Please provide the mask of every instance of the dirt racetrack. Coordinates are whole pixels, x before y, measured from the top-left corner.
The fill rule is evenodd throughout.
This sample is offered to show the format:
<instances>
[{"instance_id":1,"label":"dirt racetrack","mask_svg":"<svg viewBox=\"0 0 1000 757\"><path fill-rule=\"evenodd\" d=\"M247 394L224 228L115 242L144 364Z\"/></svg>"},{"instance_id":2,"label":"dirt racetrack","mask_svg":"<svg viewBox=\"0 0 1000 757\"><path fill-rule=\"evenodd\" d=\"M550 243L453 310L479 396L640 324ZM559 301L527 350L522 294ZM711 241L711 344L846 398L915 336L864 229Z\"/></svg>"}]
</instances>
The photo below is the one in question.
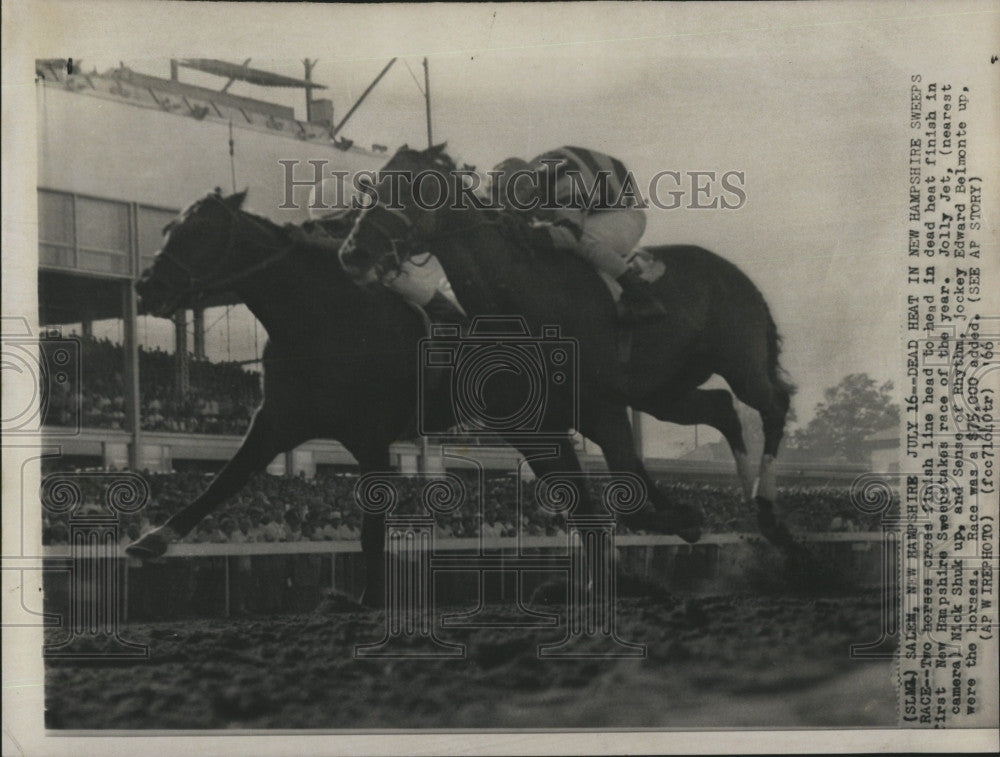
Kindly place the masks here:
<instances>
[{"instance_id":1,"label":"dirt racetrack","mask_svg":"<svg viewBox=\"0 0 1000 757\"><path fill-rule=\"evenodd\" d=\"M896 696L889 662L853 661L847 656L850 643L876 640L880 621L878 592L842 596L768 595L630 598L619 599L619 637L648 645L645 659L538 660L536 645L560 640L565 629L442 629L439 637L468 645L465 659L355 659L353 645L381 639L384 615L329 599L312 614L255 619L162 622L127 626L125 638L149 645L150 660L122 663L49 661L46 686L47 726L54 729L199 729L242 728L379 729L476 728L748 727L889 726L895 723Z\"/></svg>"}]
</instances>

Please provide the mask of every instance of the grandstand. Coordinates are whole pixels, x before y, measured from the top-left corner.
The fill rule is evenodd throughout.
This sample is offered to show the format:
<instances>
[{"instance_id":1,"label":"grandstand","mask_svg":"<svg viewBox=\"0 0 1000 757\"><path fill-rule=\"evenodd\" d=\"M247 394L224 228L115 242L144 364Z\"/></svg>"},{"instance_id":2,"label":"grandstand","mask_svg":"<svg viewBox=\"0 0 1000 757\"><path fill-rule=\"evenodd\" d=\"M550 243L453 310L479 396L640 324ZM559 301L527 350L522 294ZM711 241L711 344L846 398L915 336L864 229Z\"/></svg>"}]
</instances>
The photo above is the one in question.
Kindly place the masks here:
<instances>
[{"instance_id":1,"label":"grandstand","mask_svg":"<svg viewBox=\"0 0 1000 757\"><path fill-rule=\"evenodd\" d=\"M359 537L360 512L354 501L355 473L319 474L313 479L259 474L216 515L207 517L158 564L118 559L123 589L122 617L147 620L313 611L330 589L358 596L366 584ZM753 505L744 501L738 488L670 481L658 482L672 500L695 504L705 512L707 534L697 545L685 545L679 538L638 532L619 526L616 542L620 569L634 576L645 576L674 590L691 591L742 573L760 545ZM468 502L448 515L434 517L434 552L466 555L558 554L567 548L569 525L564 517L549 514L533 502L533 486L523 483L519 496L516 477L508 475L478 476L464 473ZM811 554L836 564L840 573L861 585L876 586L882 576L883 545L879 515L859 512L852 503L850 489L842 487L786 487L779 494L791 528L810 544ZM127 543L149 528L163 523L179 506L195 497L207 483L205 473L146 474L151 500L137 513L118 516L119 540ZM78 512L100 514L104 486L114 478L77 477L85 501L76 514L44 514L42 537L48 559L80 558L93 548L67 544ZM530 591L552 574L535 571L518 578L510 572L490 574L489 596L500 602ZM435 590L440 602L476 602L481 585L468 571L438 576ZM46 576L46 604L53 608L65 607L72 578L54 571ZM404 510L413 511L423 482L415 478L401 491Z\"/></svg>"},{"instance_id":2,"label":"grandstand","mask_svg":"<svg viewBox=\"0 0 1000 757\"><path fill-rule=\"evenodd\" d=\"M241 494L236 494L216 516L205 519L185 540L189 543L247 543L351 540L359 537L360 513L354 502L355 473L324 473L309 481L302 477L256 475ZM524 482L519 493L514 475L486 475L481 482L471 473L463 473L469 505L436 519L439 535L448 538L496 537L533 536L565 536L565 519L550 514L534 504L532 486ZM878 516L861 512L852 506L848 487L797 486L783 488L781 500L792 528L798 532L879 530ZM658 484L674 501L696 505L706 513L706 530L715 533L750 533L756 531L756 514L736 487L662 480ZM196 496L206 484L206 473L192 471L166 474L145 474L152 494L149 503L140 512L120 517L121 528L130 539L158 524ZM43 544L66 543L69 516L44 515ZM97 506L102 499L100 479L80 479L84 487L85 506ZM411 497L415 503L421 482L413 479ZM519 499L523 504L519 525L514 503Z\"/></svg>"}]
</instances>

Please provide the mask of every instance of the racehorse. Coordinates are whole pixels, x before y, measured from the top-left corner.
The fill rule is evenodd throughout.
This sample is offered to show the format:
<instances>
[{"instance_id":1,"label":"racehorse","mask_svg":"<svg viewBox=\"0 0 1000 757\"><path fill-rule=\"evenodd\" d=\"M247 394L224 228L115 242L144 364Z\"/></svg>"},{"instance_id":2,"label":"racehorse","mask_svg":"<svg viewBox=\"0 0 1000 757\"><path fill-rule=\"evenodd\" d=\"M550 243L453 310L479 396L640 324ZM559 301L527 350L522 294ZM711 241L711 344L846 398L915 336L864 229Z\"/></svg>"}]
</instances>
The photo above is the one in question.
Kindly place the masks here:
<instances>
[{"instance_id":1,"label":"racehorse","mask_svg":"<svg viewBox=\"0 0 1000 757\"><path fill-rule=\"evenodd\" d=\"M314 438L335 438L355 457L363 473L390 469L389 447L412 421L417 377L416 343L425 333L422 318L401 300L380 287L361 289L345 274L335 255L303 241L292 226L281 226L242 210L245 192L225 197L217 190L194 203L164 229L165 239L150 268L143 272L135 286L146 311L164 318L214 292L235 292L266 329L269 338L263 353L264 397L237 452L198 498L127 548L129 555L145 558L161 556L172 542L190 532L196 524L242 487L253 473L264 469L274 457ZM379 603L382 597L384 517L364 513L360 538L366 561L368 602Z\"/></svg>"},{"instance_id":2,"label":"racehorse","mask_svg":"<svg viewBox=\"0 0 1000 757\"><path fill-rule=\"evenodd\" d=\"M666 270L653 286L669 317L660 321L630 326L631 349L623 366L619 360L619 329L612 297L594 269L567 251L534 251L509 215L492 213L477 206L454 179L455 164L440 145L420 151L403 146L383 168L372 206L361 212L341 249L341 257L354 269L386 268L427 249L438 258L460 303L471 316L519 314L537 335L544 325L559 324L563 336L578 340L580 360L578 431L599 445L611 471L637 474L645 483L651 507L631 518L633 526L679 535L692 542L699 538L701 513L669 502L647 473L635 449L627 407L679 424L706 424L719 430L730 444L746 496L756 500L759 524L765 536L778 545L789 546L792 538L775 513L776 486L775 463L793 388L782 376L779 335L764 298L745 274L726 260L703 248L687 245L660 246L647 250ZM756 487L730 391L698 388L714 373L724 378L738 398L761 413L765 440ZM531 465L540 475L549 470L580 470L572 445L563 443L558 458ZM554 401L541 430L564 431L572 421L566 410L572 403ZM415 202L413 190L427 174L437 174L438 197L432 204ZM493 401L503 403L504 385L495 387ZM556 397L572 388L549 387ZM523 440L511 439L512 446L523 446Z\"/></svg>"},{"instance_id":3,"label":"racehorse","mask_svg":"<svg viewBox=\"0 0 1000 757\"><path fill-rule=\"evenodd\" d=\"M242 210L245 192L225 197L217 190L192 204L164 229L165 238L152 266L143 273L135 286L146 311L165 318L215 292L234 292L262 323L270 337L263 354L264 398L237 453L195 500L127 548L129 555L155 558L244 485L252 473L263 469L274 457L316 437L339 440L356 459L363 473L389 469L389 445L410 428L415 411L418 362L417 343L425 334L422 318L399 298L378 286L359 288L334 255L303 240L294 227L282 226ZM713 293L692 314L725 305L709 282L728 278L734 305L743 307L739 314L712 317L721 324L763 319L769 326L755 352L770 355L770 370L777 371L777 341L766 307L750 281L720 258L688 248L688 254L678 256L672 274L689 283L690 292ZM644 402L636 406L663 419L681 423L706 423L723 431L737 456L745 454L740 426L728 392L690 390L672 401ZM376 604L381 599L384 567L384 517L365 512L361 536L367 579L365 599ZM574 264L574 257L556 256L548 265L547 277L555 266L568 268L566 282L581 284L607 323L613 318L611 301L590 269ZM632 517L635 524L652 530L679 531L689 540L698 539L698 515L667 507L662 513L645 512ZM677 387L696 387L714 364L696 351L674 348L675 356L687 368L672 375ZM556 461L532 461L539 471L579 469L567 439ZM642 331L635 334L633 356L644 349ZM529 307L523 311L535 321L548 314ZM627 419L616 427L631 446ZM505 299L492 312L516 312ZM599 435L607 452L616 450L614 440ZM761 521L764 532L775 531L774 519ZM704 255L711 261L707 267L693 262ZM570 295L562 294L563 310L568 311ZM460 285L465 301L469 283ZM340 231L348 237L348 219ZM740 365L738 354L728 364Z\"/></svg>"}]
</instances>

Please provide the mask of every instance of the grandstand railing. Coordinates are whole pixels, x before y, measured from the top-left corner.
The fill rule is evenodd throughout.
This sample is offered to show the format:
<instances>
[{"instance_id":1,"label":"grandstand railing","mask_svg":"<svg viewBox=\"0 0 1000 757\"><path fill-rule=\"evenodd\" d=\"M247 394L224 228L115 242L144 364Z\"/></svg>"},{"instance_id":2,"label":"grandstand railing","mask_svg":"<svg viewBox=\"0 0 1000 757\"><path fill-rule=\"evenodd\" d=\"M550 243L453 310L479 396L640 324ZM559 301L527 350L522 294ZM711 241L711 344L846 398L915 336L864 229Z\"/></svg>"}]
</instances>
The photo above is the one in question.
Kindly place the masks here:
<instances>
[{"instance_id":1,"label":"grandstand railing","mask_svg":"<svg viewBox=\"0 0 1000 757\"><path fill-rule=\"evenodd\" d=\"M179 617L231 617L256 604L253 614L277 614L313 611L329 588L354 596L364 588L364 565L359 540L256 543L184 543L173 545L167 556L149 565L125 556L121 550L114 560L121 583L117 592L122 620L167 620ZM758 563L754 546L765 544L759 534L728 533L707 535L697 544L690 546L677 537L658 535L620 535L616 540L619 569L678 592L716 590ZM519 539L511 537L435 539L434 553L493 555L490 564L495 587L491 601L509 601L545 581L546 571L530 570L523 574L502 565L504 557L567 554L567 536L527 536ZM820 563L835 565L838 574L849 578L853 586L879 587L886 584L885 565L895 564L881 532L801 533L800 539L815 546ZM478 581L472 571L449 572L435 591L443 605L476 601ZM78 561L105 556L91 548L61 544L43 547L43 564L67 566ZM45 610L59 617L71 603L70 575L60 580L52 570L45 591ZM293 585L303 575L313 576L306 583Z\"/></svg>"},{"instance_id":2,"label":"grandstand railing","mask_svg":"<svg viewBox=\"0 0 1000 757\"><path fill-rule=\"evenodd\" d=\"M360 540L350 540L229 543L180 543L172 545L168 554L160 559L297 554L361 553ZM457 551L483 549L491 550L540 549L566 549L566 536L527 536L519 539L515 537L497 537L437 538L434 544L435 551ZM615 542L616 547L684 547L723 546L761 541L761 535L753 533L706 534L696 545L689 545L678 536L632 534L616 535ZM861 549L882 539L882 532L813 532L796 535L803 542L857 543ZM58 558L71 556L71 547L67 544L46 545L43 549L44 558ZM119 554L125 558L125 544L119 546ZM78 547L87 554L91 546ZM140 562L129 557L129 564L135 565Z\"/></svg>"}]
</instances>

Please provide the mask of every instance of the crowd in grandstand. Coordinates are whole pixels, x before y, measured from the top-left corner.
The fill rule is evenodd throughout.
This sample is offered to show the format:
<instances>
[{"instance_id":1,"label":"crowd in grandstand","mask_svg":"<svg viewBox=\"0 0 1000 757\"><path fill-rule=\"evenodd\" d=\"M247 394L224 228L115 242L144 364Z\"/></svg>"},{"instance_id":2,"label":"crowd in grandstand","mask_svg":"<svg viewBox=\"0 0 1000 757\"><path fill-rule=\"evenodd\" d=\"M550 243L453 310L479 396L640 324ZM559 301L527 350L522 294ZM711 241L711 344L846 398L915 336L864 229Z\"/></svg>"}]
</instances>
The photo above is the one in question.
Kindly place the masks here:
<instances>
[{"instance_id":1,"label":"crowd in grandstand","mask_svg":"<svg viewBox=\"0 0 1000 757\"><path fill-rule=\"evenodd\" d=\"M185 538L187 542L229 543L349 540L359 538L362 512L353 499L357 476L349 474L321 474L312 479L256 474L249 484ZM466 477L466 502L445 515L435 515L435 530L439 537L477 537L482 523L483 536L564 536L566 527L565 518L547 512L533 501L534 484L523 483L520 516L517 510L517 482L512 476L487 477L481 488L476 476ZM788 487L779 491L779 503L790 527L796 532L878 530L878 520L852 507L848 487L811 487ZM755 506L745 501L738 487L678 482L660 482L661 490L674 501L694 504L706 514L706 532L757 532ZM205 473L178 472L166 474L144 474L152 492L148 503L139 513L120 517L122 538L132 540L147 530L160 524L201 493L209 480ZM43 514L43 541L49 545L68 541L68 516ZM100 511L103 494L100 478L80 478L85 510ZM400 501L409 511L419 506L420 479L403 481Z\"/></svg>"},{"instance_id":2,"label":"crowd in grandstand","mask_svg":"<svg viewBox=\"0 0 1000 757\"><path fill-rule=\"evenodd\" d=\"M353 499L357 476L348 474L319 474L312 480L259 474L213 516L206 518L185 540L220 543L349 540L359 538L361 511ZM144 430L194 433L243 434L261 398L260 376L232 363L189 362L190 392L179 396L174 385L174 355L159 349L139 349L141 424ZM66 340L41 340L51 369L45 423L64 426L80 423L84 428L123 429L125 412L122 346L104 338L73 337L80 354L65 364L58 347ZM533 485L525 484L519 498L516 480L507 474L488 477L482 485L474 475L465 477L466 503L445 515L435 515L435 528L441 537L506 536L565 536L565 518L548 513L533 501ZM877 530L878 522L852 506L848 487L783 487L778 504L793 532ZM756 532L756 507L746 501L738 487L663 480L659 486L673 502L693 504L706 514L706 532ZM160 524L197 496L208 483L207 473L176 472L167 474L145 474L152 496L141 512L121 518L122 538L132 539ZM69 537L67 517L44 514L44 543L65 543ZM102 494L98 478L82 478L85 508L98 509ZM418 506L420 480L402 481L401 501L404 507Z\"/></svg>"},{"instance_id":3,"label":"crowd in grandstand","mask_svg":"<svg viewBox=\"0 0 1000 757\"><path fill-rule=\"evenodd\" d=\"M182 396L176 389L174 365L175 356L160 349L139 348L140 408L141 426L144 430L212 434L244 434L252 414L261 400L260 377L237 364L189 359L190 390ZM74 337L79 343L79 369L71 371L72 381L48 381L50 388L44 422L49 425L119 430L124 428L126 418L122 346L105 339ZM53 350L55 342L48 342L49 350Z\"/></svg>"}]
</instances>

